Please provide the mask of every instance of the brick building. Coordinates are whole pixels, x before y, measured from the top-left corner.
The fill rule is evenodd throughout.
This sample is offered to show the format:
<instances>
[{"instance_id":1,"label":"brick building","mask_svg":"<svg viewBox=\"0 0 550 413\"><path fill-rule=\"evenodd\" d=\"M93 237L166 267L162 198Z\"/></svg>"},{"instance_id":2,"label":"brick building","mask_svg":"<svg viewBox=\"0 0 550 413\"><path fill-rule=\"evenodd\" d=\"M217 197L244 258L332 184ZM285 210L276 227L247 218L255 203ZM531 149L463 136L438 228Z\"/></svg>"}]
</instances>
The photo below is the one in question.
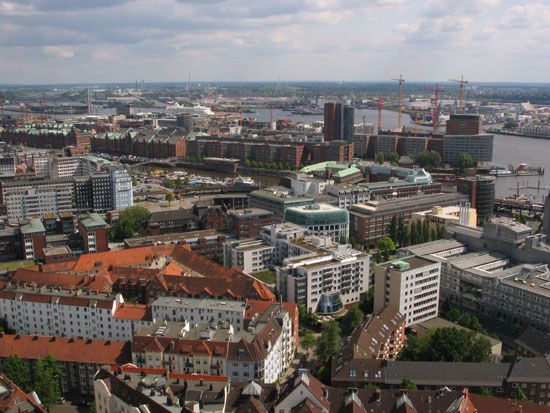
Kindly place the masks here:
<instances>
[{"instance_id":1,"label":"brick building","mask_svg":"<svg viewBox=\"0 0 550 413\"><path fill-rule=\"evenodd\" d=\"M254 238L259 235L262 227L273 223L273 212L257 208L248 208L250 209L236 210L232 210L228 211L230 224L229 225L231 230L237 239Z\"/></svg>"}]
</instances>

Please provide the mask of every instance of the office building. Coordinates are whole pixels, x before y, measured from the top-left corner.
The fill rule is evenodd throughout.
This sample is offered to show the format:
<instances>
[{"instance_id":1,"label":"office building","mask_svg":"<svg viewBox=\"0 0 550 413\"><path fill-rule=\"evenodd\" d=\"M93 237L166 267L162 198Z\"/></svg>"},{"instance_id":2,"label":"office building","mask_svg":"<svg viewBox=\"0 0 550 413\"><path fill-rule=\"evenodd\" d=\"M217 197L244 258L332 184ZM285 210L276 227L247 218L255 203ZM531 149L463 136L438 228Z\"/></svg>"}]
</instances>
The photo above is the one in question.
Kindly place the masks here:
<instances>
[{"instance_id":1,"label":"office building","mask_svg":"<svg viewBox=\"0 0 550 413\"><path fill-rule=\"evenodd\" d=\"M411 213L411 225L412 225L419 221L422 223L427 223L429 230L439 231L443 228L451 224L458 224L470 227L475 228L477 224L477 214L475 208L470 208L469 203L457 206L449 206L445 207L435 206L430 210Z\"/></svg>"},{"instance_id":2,"label":"office building","mask_svg":"<svg viewBox=\"0 0 550 413\"><path fill-rule=\"evenodd\" d=\"M249 209L236 210L238 209L228 211L229 225L232 232L237 239L253 238L258 236L262 227L273 224L273 212L257 208L247 208Z\"/></svg>"},{"instance_id":3,"label":"office building","mask_svg":"<svg viewBox=\"0 0 550 413\"><path fill-rule=\"evenodd\" d=\"M324 141L345 141L352 142L354 133L354 107L345 104L328 102L330 103L325 103L324 110Z\"/></svg>"},{"instance_id":4,"label":"office building","mask_svg":"<svg viewBox=\"0 0 550 413\"><path fill-rule=\"evenodd\" d=\"M459 205L469 200L466 195L454 193L438 193L434 194L428 194L411 196L406 198L382 199L375 201L370 201L364 204L359 204L353 205L349 212L350 214L350 235L354 237L359 244L366 245L374 245L379 238L390 234L390 225L393 217L397 218L402 217L406 225L409 225L412 213L426 210L436 206Z\"/></svg>"},{"instance_id":5,"label":"office building","mask_svg":"<svg viewBox=\"0 0 550 413\"><path fill-rule=\"evenodd\" d=\"M493 215L495 192L495 177L478 175L471 177L459 178L457 185L458 192L468 195L471 206L477 210L477 219L480 221L488 221Z\"/></svg>"},{"instance_id":6,"label":"office building","mask_svg":"<svg viewBox=\"0 0 550 413\"><path fill-rule=\"evenodd\" d=\"M442 161L445 163L455 167L459 165L459 160L460 154L465 153L470 154L476 163L493 161L493 143L494 139L493 135L485 134L480 134L478 135L445 135L443 141L443 146Z\"/></svg>"},{"instance_id":7,"label":"office building","mask_svg":"<svg viewBox=\"0 0 550 413\"><path fill-rule=\"evenodd\" d=\"M16 158L13 156L3 156L0 160L0 177L4 178L5 177L11 177L15 176L16 172Z\"/></svg>"},{"instance_id":8,"label":"office building","mask_svg":"<svg viewBox=\"0 0 550 413\"><path fill-rule=\"evenodd\" d=\"M452 114L449 119L446 123L446 135L478 135L482 133L483 129L483 125L482 120L480 115L476 114Z\"/></svg>"},{"instance_id":9,"label":"office building","mask_svg":"<svg viewBox=\"0 0 550 413\"><path fill-rule=\"evenodd\" d=\"M79 232L83 241L83 246L85 253L89 253L104 252L109 250L108 243L108 234L110 227L97 213L91 213L79 218Z\"/></svg>"},{"instance_id":10,"label":"office building","mask_svg":"<svg viewBox=\"0 0 550 413\"><path fill-rule=\"evenodd\" d=\"M106 165L103 169L109 174L111 187L111 194L110 198L111 202L110 209L115 210L122 210L132 206L133 204L133 199L132 180L127 170L121 165L110 164L112 165Z\"/></svg>"},{"instance_id":11,"label":"office building","mask_svg":"<svg viewBox=\"0 0 550 413\"><path fill-rule=\"evenodd\" d=\"M370 255L354 250L348 245L339 245L328 243L317 247L310 245L307 253L284 259L281 266L276 268L276 276L277 290L281 299L304 306L309 311L321 314L334 314L343 310L344 306L348 306L359 301L360 295L369 289Z\"/></svg>"},{"instance_id":12,"label":"office building","mask_svg":"<svg viewBox=\"0 0 550 413\"><path fill-rule=\"evenodd\" d=\"M34 218L20 226L21 239L23 254L23 258L27 260L40 260L44 259L44 249L46 246L46 229L41 220Z\"/></svg>"},{"instance_id":13,"label":"office building","mask_svg":"<svg viewBox=\"0 0 550 413\"><path fill-rule=\"evenodd\" d=\"M312 204L314 201L312 198L292 195L288 188L280 187L272 187L254 191L250 193L250 208L258 208L274 212L273 213L273 222L278 223L285 221L285 213L288 208L293 207Z\"/></svg>"},{"instance_id":14,"label":"office building","mask_svg":"<svg viewBox=\"0 0 550 413\"><path fill-rule=\"evenodd\" d=\"M414 256L410 256L375 265L374 270L375 289L374 306L374 312L380 312L388 306L392 306L405 317L406 328L438 316L441 273L441 263Z\"/></svg>"},{"instance_id":15,"label":"office building","mask_svg":"<svg viewBox=\"0 0 550 413\"><path fill-rule=\"evenodd\" d=\"M544 209L543 224L542 231L547 237L547 239L550 239L550 192L545 196Z\"/></svg>"},{"instance_id":16,"label":"office building","mask_svg":"<svg viewBox=\"0 0 550 413\"><path fill-rule=\"evenodd\" d=\"M309 233L316 236L321 236L328 237L334 242L338 242L342 239L348 239L349 235L349 215L348 211L325 203L314 204L287 208L285 214L285 221L290 222L308 229Z\"/></svg>"}]
</instances>

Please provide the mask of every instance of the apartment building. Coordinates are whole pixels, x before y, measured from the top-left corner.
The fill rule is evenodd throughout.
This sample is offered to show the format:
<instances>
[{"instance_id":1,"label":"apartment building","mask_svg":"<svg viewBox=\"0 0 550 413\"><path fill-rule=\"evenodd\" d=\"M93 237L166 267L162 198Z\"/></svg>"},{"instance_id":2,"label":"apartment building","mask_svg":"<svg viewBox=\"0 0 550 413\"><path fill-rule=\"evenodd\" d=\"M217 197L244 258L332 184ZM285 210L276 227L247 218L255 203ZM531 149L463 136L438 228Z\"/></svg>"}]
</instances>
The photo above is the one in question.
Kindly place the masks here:
<instances>
[{"instance_id":1,"label":"apartment building","mask_svg":"<svg viewBox=\"0 0 550 413\"><path fill-rule=\"evenodd\" d=\"M282 265L276 268L276 284L279 295L283 300L305 306L308 311L324 314L332 314L340 312L344 307L359 301L360 295L369 289L370 255L354 250L348 245L339 245L327 243L322 247L308 246L308 254L284 259Z\"/></svg>"},{"instance_id":2,"label":"apartment building","mask_svg":"<svg viewBox=\"0 0 550 413\"><path fill-rule=\"evenodd\" d=\"M146 306L134 304L125 304L121 294L114 295L63 290L51 288L44 288L11 286L0 291L0 316L6 320L9 328L25 335L36 335L125 341L130 340L135 329L152 324L153 320Z\"/></svg>"},{"instance_id":3,"label":"apartment building","mask_svg":"<svg viewBox=\"0 0 550 413\"><path fill-rule=\"evenodd\" d=\"M38 361L47 356L52 356L59 364L61 371L60 380L62 394L76 396L93 394L94 384L94 376L102 366L120 365L132 362L130 342L124 341L98 340L90 339L72 338L32 335L11 335L1 332L0 337L0 371L6 358L15 355L19 356L29 367L32 375Z\"/></svg>"},{"instance_id":4,"label":"apartment building","mask_svg":"<svg viewBox=\"0 0 550 413\"><path fill-rule=\"evenodd\" d=\"M375 287L374 311L379 312L388 306L392 306L405 317L405 323L406 327L434 318L438 316L441 272L441 263L432 261L422 258L411 256L375 265L374 270Z\"/></svg>"},{"instance_id":5,"label":"apartment building","mask_svg":"<svg viewBox=\"0 0 550 413\"><path fill-rule=\"evenodd\" d=\"M293 357L296 344L295 338L297 333L297 311L295 306L288 312L289 304L269 303L266 308L260 303L249 301L246 305L246 313L239 317L233 310L228 312L234 316L233 320L244 327L240 329L222 316L218 316L217 311L208 312L211 302L204 301L201 305L201 311L205 311L204 319L189 321L191 316L183 322L165 321L137 331L132 341L132 354L133 362L137 367L154 368L166 368L170 371L191 374L226 375L236 382L254 380L264 383L273 383L281 378ZM227 308L244 309L239 302L220 302L215 304L217 309Z\"/></svg>"},{"instance_id":6,"label":"apartment building","mask_svg":"<svg viewBox=\"0 0 550 413\"><path fill-rule=\"evenodd\" d=\"M11 177L15 176L16 170L16 157L14 156L4 156L0 158L0 177L4 178L5 177Z\"/></svg>"}]
</instances>

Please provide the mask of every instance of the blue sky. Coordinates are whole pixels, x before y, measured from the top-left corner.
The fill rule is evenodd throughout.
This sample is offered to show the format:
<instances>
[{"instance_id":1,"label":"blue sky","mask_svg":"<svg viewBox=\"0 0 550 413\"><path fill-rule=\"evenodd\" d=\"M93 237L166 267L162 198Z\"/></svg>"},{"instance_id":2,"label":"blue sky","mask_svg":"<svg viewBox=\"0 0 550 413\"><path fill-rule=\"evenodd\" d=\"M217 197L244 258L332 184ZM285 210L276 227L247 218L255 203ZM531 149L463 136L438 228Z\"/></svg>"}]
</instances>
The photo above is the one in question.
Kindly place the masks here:
<instances>
[{"instance_id":1,"label":"blue sky","mask_svg":"<svg viewBox=\"0 0 550 413\"><path fill-rule=\"evenodd\" d=\"M193 80L336 80L386 80L402 73L407 80L442 81L463 74L469 81L505 81L550 82L550 0L517 1L489 0L225 0L0 0L0 83L112 82L133 82L136 78L148 81L185 81L190 71Z\"/></svg>"}]
</instances>

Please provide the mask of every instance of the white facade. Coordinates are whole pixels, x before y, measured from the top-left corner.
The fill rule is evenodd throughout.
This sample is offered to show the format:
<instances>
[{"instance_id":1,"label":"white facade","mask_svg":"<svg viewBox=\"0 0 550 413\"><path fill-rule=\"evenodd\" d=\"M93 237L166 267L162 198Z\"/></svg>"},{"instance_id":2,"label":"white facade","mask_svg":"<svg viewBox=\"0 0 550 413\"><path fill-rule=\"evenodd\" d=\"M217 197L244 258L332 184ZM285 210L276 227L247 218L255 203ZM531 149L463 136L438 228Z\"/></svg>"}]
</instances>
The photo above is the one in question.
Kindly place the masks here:
<instances>
[{"instance_id":1,"label":"white facade","mask_svg":"<svg viewBox=\"0 0 550 413\"><path fill-rule=\"evenodd\" d=\"M125 209L133 205L133 201L132 180L127 170L123 168L112 168L109 170L112 189L112 202L114 210Z\"/></svg>"},{"instance_id":2,"label":"white facade","mask_svg":"<svg viewBox=\"0 0 550 413\"><path fill-rule=\"evenodd\" d=\"M100 300L85 295L81 296L61 296L21 292L1 291L0 296L0 317L5 318L9 327L20 334L29 335L40 335L70 337L78 337L96 339L131 340L134 329L150 325L152 321L128 319L115 317L116 310L121 308L124 302L120 294L110 300Z\"/></svg>"},{"instance_id":3,"label":"white facade","mask_svg":"<svg viewBox=\"0 0 550 413\"><path fill-rule=\"evenodd\" d=\"M361 187L357 185L347 184L335 186L326 186L325 193L335 198L337 202L339 208L350 209L352 205L357 204L362 204L370 200L370 192L367 188Z\"/></svg>"},{"instance_id":4,"label":"white facade","mask_svg":"<svg viewBox=\"0 0 550 413\"><path fill-rule=\"evenodd\" d=\"M224 244L224 262L226 266L239 268L244 272L250 274L263 271L273 266L273 259L276 247L258 240L250 240L246 241L241 241L229 242Z\"/></svg>"},{"instance_id":5,"label":"white facade","mask_svg":"<svg viewBox=\"0 0 550 413\"><path fill-rule=\"evenodd\" d=\"M299 196L319 194L323 193L327 186L333 183L333 181L327 181L321 180L317 178L305 177L300 177L298 178L291 178L291 187L293 191L294 195Z\"/></svg>"},{"instance_id":6,"label":"white facade","mask_svg":"<svg viewBox=\"0 0 550 413\"><path fill-rule=\"evenodd\" d=\"M1 158L0 159L0 177L11 177L15 176L16 170L16 160L14 156L9 156Z\"/></svg>"},{"instance_id":7,"label":"white facade","mask_svg":"<svg viewBox=\"0 0 550 413\"><path fill-rule=\"evenodd\" d=\"M390 305L406 317L406 327L437 317L438 316L441 276L441 263L415 257L406 257L375 266L375 294L374 309L377 313Z\"/></svg>"},{"instance_id":8,"label":"white facade","mask_svg":"<svg viewBox=\"0 0 550 413\"><path fill-rule=\"evenodd\" d=\"M160 297L151 304L152 310L153 318L158 320L175 321L187 321L191 324L202 323L210 323L229 322L238 332L244 328L244 320L245 302L236 300L224 301L213 299L200 299L169 297Z\"/></svg>"},{"instance_id":9,"label":"white facade","mask_svg":"<svg viewBox=\"0 0 550 413\"><path fill-rule=\"evenodd\" d=\"M285 259L282 266L276 268L277 278L277 289L283 300L306 306L307 311L325 313L334 313L342 310L344 306L358 302L361 294L369 289L370 255L352 249L346 245L339 245L329 249L320 249L315 253Z\"/></svg>"}]
</instances>

